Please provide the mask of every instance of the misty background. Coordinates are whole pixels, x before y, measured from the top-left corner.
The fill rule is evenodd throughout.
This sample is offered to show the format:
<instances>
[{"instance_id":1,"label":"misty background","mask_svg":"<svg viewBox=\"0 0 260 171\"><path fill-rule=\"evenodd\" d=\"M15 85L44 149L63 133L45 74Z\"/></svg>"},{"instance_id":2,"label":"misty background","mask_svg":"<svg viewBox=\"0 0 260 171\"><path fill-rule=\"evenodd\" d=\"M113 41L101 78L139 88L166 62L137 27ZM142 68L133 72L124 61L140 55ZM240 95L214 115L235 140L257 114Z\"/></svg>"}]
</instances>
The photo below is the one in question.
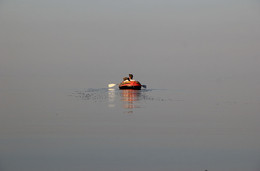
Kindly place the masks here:
<instances>
[{"instance_id":1,"label":"misty background","mask_svg":"<svg viewBox=\"0 0 260 171\"><path fill-rule=\"evenodd\" d=\"M0 48L1 56L0 61L1 89L19 88L31 88L41 86L58 86L62 84L65 88L90 86L105 87L108 83L121 81L122 77L129 73L133 73L135 78L153 87L169 88L164 82L173 83L169 86L179 87L208 86L226 86L231 84L237 89L247 86L256 89L260 79L249 79L259 75L260 15L260 5L258 1L230 0L226 1L202 0L192 1L188 0L182 1L178 0L174 1L139 0L127 1L117 0L107 1L103 0L99 1L59 1L42 1L18 0L0 2L0 21L1 25L0 34Z\"/></svg>"},{"instance_id":2,"label":"misty background","mask_svg":"<svg viewBox=\"0 0 260 171\"><path fill-rule=\"evenodd\" d=\"M87 170L172 170L185 171L190 170L259 171L260 134L259 119L260 102L260 1L256 0L113 0L47 0L43 1L27 0L0 0L0 170L9 171L17 170L28 171ZM112 91L107 89L108 83L118 83L131 72L134 77L149 88L132 94L117 89Z\"/></svg>"}]
</instances>

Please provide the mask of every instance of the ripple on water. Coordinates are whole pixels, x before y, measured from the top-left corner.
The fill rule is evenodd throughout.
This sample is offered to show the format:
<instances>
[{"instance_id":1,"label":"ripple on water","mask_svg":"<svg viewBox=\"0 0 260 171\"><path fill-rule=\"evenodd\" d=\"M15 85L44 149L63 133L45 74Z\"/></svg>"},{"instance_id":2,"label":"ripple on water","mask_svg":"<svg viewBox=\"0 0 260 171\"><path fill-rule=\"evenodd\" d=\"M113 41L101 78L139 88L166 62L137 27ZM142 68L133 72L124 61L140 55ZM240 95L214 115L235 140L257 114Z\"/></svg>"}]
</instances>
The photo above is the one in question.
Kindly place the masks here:
<instances>
[{"instance_id":1,"label":"ripple on water","mask_svg":"<svg viewBox=\"0 0 260 171\"><path fill-rule=\"evenodd\" d=\"M78 90L73 91L71 95L82 100L94 102L102 102L114 100L119 99L127 101L173 101L173 99L172 98L162 97L154 95L154 92L159 91L166 91L164 90L147 89L137 90L125 90L101 88L97 89L91 88L88 89Z\"/></svg>"}]
</instances>

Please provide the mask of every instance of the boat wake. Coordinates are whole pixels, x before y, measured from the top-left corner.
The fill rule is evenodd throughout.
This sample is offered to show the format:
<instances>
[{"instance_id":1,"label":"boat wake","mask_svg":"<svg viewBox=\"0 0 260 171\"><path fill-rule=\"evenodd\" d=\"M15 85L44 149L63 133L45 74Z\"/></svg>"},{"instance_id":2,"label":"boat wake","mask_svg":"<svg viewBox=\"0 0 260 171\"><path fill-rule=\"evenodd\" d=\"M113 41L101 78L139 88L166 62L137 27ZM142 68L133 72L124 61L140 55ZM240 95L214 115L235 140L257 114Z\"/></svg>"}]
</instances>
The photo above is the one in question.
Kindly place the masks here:
<instances>
[{"instance_id":1,"label":"boat wake","mask_svg":"<svg viewBox=\"0 0 260 171\"><path fill-rule=\"evenodd\" d=\"M96 102L102 102L111 101L112 99L116 100L117 99L125 100L128 98L129 100L140 101L172 101L172 99L168 98L159 97L154 96L153 93L155 91L159 91L161 90L150 89L134 90L128 89L122 90L107 88L100 88L98 89L91 88L87 89L79 90L75 90L69 95L79 99L87 101Z\"/></svg>"}]
</instances>

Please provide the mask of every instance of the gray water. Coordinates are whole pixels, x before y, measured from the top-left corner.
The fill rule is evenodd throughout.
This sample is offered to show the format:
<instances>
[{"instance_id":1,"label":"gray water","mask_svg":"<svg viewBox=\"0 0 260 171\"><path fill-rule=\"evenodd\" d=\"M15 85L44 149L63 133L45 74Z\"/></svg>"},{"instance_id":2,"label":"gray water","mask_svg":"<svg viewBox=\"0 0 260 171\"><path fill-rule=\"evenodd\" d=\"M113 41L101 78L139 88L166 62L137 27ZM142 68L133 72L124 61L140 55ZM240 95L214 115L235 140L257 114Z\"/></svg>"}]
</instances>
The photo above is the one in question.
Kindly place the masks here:
<instances>
[{"instance_id":1,"label":"gray water","mask_svg":"<svg viewBox=\"0 0 260 171\"><path fill-rule=\"evenodd\" d=\"M9 171L154 171L260 171L260 165L260 50L260 3L255 0L226 0L212 1L196 0L157 1L135 0L127 1L121 0L101 1L91 0L84 1L48 0L42 1L20 0L4 1L0 1L0 171ZM106 86L111 83L118 83L130 73L134 74L134 78L148 87L139 91L110 89Z\"/></svg>"},{"instance_id":2,"label":"gray water","mask_svg":"<svg viewBox=\"0 0 260 171\"><path fill-rule=\"evenodd\" d=\"M250 170L255 171L259 170L260 150L259 105L260 99L249 99L245 97L235 98L225 94L214 96L209 91L199 91L180 89L159 89L125 90L102 88L88 88L86 89L71 89L61 90L57 89L33 90L10 90L1 93L6 97L5 103L1 108L1 170L6 171L20 170L25 171L88 170L186 170L218 170L227 171L234 170L239 171Z\"/></svg>"}]
</instances>

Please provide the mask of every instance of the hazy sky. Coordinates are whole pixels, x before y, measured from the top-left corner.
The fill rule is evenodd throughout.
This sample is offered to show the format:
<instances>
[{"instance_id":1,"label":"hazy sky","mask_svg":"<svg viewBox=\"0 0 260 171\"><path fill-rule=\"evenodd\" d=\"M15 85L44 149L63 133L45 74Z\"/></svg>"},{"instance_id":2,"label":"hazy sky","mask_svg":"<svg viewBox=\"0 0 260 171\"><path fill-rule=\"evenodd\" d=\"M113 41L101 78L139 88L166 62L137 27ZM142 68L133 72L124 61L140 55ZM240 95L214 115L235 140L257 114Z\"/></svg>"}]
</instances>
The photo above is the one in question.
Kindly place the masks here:
<instances>
[{"instance_id":1,"label":"hazy sky","mask_svg":"<svg viewBox=\"0 0 260 171\"><path fill-rule=\"evenodd\" d=\"M72 1L64 0L47 0L43 1L23 0L15 0L9 1L5 0L0 2L0 61L0 76L8 80L7 87L11 84L23 85L23 81L29 81L33 75L37 78L44 77L62 78L72 77L74 81L84 83L81 78L89 82L95 82L102 85L108 81L116 81L128 73L134 73L139 78L149 82L152 78L165 76L175 79L186 77L190 78L212 73L215 77L230 76L236 73L246 76L253 74L253 76L259 75L260 53L260 3L256 0L195 0L160 0L134 0L130 1L122 0L89 0L85 1L81 0Z\"/></svg>"},{"instance_id":2,"label":"hazy sky","mask_svg":"<svg viewBox=\"0 0 260 171\"><path fill-rule=\"evenodd\" d=\"M96 169L103 166L107 170L116 169L105 167L120 163L118 169L128 167L132 170L139 170L132 167L145 167L149 170L158 168L157 163L163 167L182 167L197 170L220 170L238 167L238 170L254 169L259 171L259 147L260 47L260 0L41 0L0 0L0 128L1 140L0 169L15 170L73 170L90 166ZM114 108L108 108L106 102L96 102L100 100L109 101L106 97L110 92L103 91L108 83L117 83L129 73L133 73L136 79L147 85L151 91L142 92L151 96L151 101L144 99L135 103L143 105L131 114L123 113L121 105L122 95L114 96ZM79 100L69 95L76 91L84 95L88 88L96 88L100 93L90 92L95 99L93 101ZM164 96L174 100L160 100L156 101L156 97L164 98Z\"/></svg>"}]
</instances>

